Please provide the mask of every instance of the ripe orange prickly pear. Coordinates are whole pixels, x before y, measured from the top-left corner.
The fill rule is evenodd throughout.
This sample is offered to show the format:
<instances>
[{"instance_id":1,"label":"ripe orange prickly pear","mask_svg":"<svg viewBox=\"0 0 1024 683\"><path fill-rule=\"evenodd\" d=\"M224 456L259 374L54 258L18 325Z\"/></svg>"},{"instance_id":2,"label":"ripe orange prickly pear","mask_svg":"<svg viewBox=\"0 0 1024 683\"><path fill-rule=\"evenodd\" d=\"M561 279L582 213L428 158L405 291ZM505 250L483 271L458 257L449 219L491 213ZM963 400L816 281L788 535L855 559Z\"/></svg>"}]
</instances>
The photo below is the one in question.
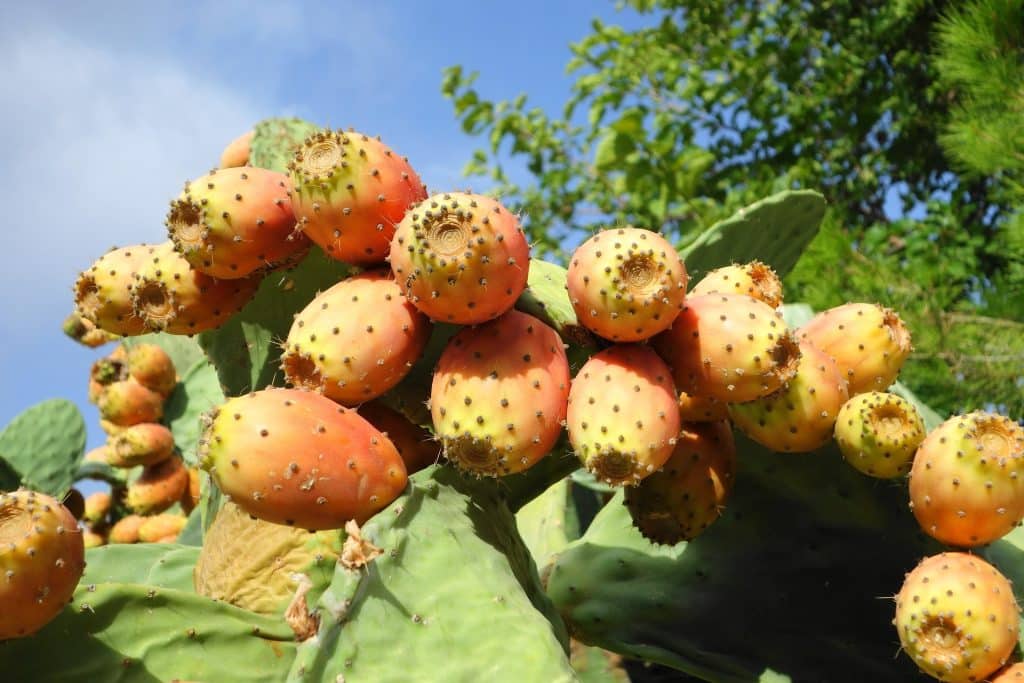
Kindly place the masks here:
<instances>
[{"instance_id":1,"label":"ripe orange prickly pear","mask_svg":"<svg viewBox=\"0 0 1024 683\"><path fill-rule=\"evenodd\" d=\"M140 515L132 514L124 517L114 524L111 528L108 534L108 542L112 544L126 544L137 543L139 540L139 528L148 518Z\"/></svg>"},{"instance_id":2,"label":"ripe orange prickly pear","mask_svg":"<svg viewBox=\"0 0 1024 683\"><path fill-rule=\"evenodd\" d=\"M154 465L172 456L174 447L174 439L170 430L164 425L157 423L141 423L127 427L108 439L107 463L115 467L128 468L143 465Z\"/></svg>"},{"instance_id":3,"label":"ripe orange prickly pear","mask_svg":"<svg viewBox=\"0 0 1024 683\"><path fill-rule=\"evenodd\" d=\"M394 500L406 486L406 468L393 444L354 411L340 406L320 394L303 390L270 388L230 400L208 416L199 449L203 468L210 472L218 487L245 511L263 520L312 530L342 528L348 519L363 523Z\"/></svg>"},{"instance_id":4,"label":"ripe orange prickly pear","mask_svg":"<svg viewBox=\"0 0 1024 683\"><path fill-rule=\"evenodd\" d=\"M342 280L315 298L296 316L284 345L282 364L286 380L295 387L315 390L346 406L354 406L382 395L404 378L423 352L431 333L431 322L405 298L388 269L367 272Z\"/></svg>"},{"instance_id":5,"label":"ripe orange prickly pear","mask_svg":"<svg viewBox=\"0 0 1024 683\"><path fill-rule=\"evenodd\" d=\"M97 405L102 418L119 427L125 427L146 422L155 422L163 416L164 397L143 386L133 379L129 378L109 384L103 389L98 398Z\"/></svg>"},{"instance_id":6,"label":"ripe orange prickly pear","mask_svg":"<svg viewBox=\"0 0 1024 683\"><path fill-rule=\"evenodd\" d=\"M170 539L171 543L181 532L188 520L185 516L177 514L159 514L145 519L138 529L138 535L139 541L149 543L160 542L164 539Z\"/></svg>"},{"instance_id":7,"label":"ripe orange prickly pear","mask_svg":"<svg viewBox=\"0 0 1024 683\"><path fill-rule=\"evenodd\" d=\"M154 465L146 466L139 477L129 484L125 501L129 509L138 514L151 515L165 511L180 500L189 483L188 472L181 459L175 456L166 459Z\"/></svg>"},{"instance_id":8,"label":"ripe orange prickly pear","mask_svg":"<svg viewBox=\"0 0 1024 683\"><path fill-rule=\"evenodd\" d=\"M243 307L254 295L263 277L259 273L243 278L226 280L214 278L194 269L183 256L175 251L173 243L169 241L156 247L150 257L141 268L132 295L132 301L138 316L144 320L147 329L172 334L190 335L218 327Z\"/></svg>"},{"instance_id":9,"label":"ripe orange prickly pear","mask_svg":"<svg viewBox=\"0 0 1024 683\"><path fill-rule=\"evenodd\" d=\"M256 130L249 130L233 140L224 148L220 157L219 168L225 168L242 167L248 165L250 154L250 146Z\"/></svg>"},{"instance_id":10,"label":"ripe orange prickly pear","mask_svg":"<svg viewBox=\"0 0 1024 683\"><path fill-rule=\"evenodd\" d=\"M128 375L144 386L166 398L171 394L177 384L177 373L172 360L165 350L154 344L140 344L131 347L127 352L127 356L124 362Z\"/></svg>"},{"instance_id":11,"label":"ripe orange prickly pear","mask_svg":"<svg viewBox=\"0 0 1024 683\"><path fill-rule=\"evenodd\" d=\"M777 275L771 267L756 260L743 264L735 264L712 270L699 281L689 293L694 296L717 293L722 294L740 294L749 296L765 303L773 309L783 304L782 285Z\"/></svg>"},{"instance_id":12,"label":"ripe orange prickly pear","mask_svg":"<svg viewBox=\"0 0 1024 683\"><path fill-rule=\"evenodd\" d=\"M200 473L198 468L188 467L189 483L182 495L180 502L183 511L187 516L198 505L201 495L201 488Z\"/></svg>"},{"instance_id":13,"label":"ripe orange prickly pear","mask_svg":"<svg viewBox=\"0 0 1024 683\"><path fill-rule=\"evenodd\" d=\"M679 399L679 412L681 422L712 422L729 419L728 404L712 398L691 396L685 392L680 392Z\"/></svg>"},{"instance_id":14,"label":"ripe orange prickly pear","mask_svg":"<svg viewBox=\"0 0 1024 683\"><path fill-rule=\"evenodd\" d=\"M83 458L83 462L97 462L106 464L108 463L109 451L107 446L103 445L95 448L86 453Z\"/></svg>"},{"instance_id":15,"label":"ripe orange prickly pear","mask_svg":"<svg viewBox=\"0 0 1024 683\"><path fill-rule=\"evenodd\" d=\"M559 437L565 417L570 382L569 367L562 340L554 330L533 316L513 309L493 321L464 329L450 339L437 363L431 385L430 405L435 435L441 440L445 457L463 470L486 476L502 476L528 469L550 452Z\"/></svg>"},{"instance_id":16,"label":"ripe orange prickly pear","mask_svg":"<svg viewBox=\"0 0 1024 683\"><path fill-rule=\"evenodd\" d=\"M300 229L332 258L361 265L379 264L385 262L395 228L411 204L422 200L428 195L419 177L404 157L400 157L378 139L355 132L318 131L305 140L289 165L293 185L292 202Z\"/></svg>"},{"instance_id":17,"label":"ripe orange prickly pear","mask_svg":"<svg viewBox=\"0 0 1024 683\"><path fill-rule=\"evenodd\" d=\"M303 234L295 230L296 221L288 193L290 182L286 175L265 169L244 167L218 170L186 183L183 193L172 202L166 221L169 236L176 248L195 269L215 278L236 279L289 260L299 252L309 247L309 242Z\"/></svg>"},{"instance_id":18,"label":"ripe orange prickly pear","mask_svg":"<svg viewBox=\"0 0 1024 683\"><path fill-rule=\"evenodd\" d=\"M797 331L798 338L810 342L833 358L850 383L850 396L870 391L884 391L894 382L904 362L912 350L910 333L896 312L876 304L860 303L849 303L819 313Z\"/></svg>"},{"instance_id":19,"label":"ripe orange prickly pear","mask_svg":"<svg viewBox=\"0 0 1024 683\"><path fill-rule=\"evenodd\" d=\"M83 545L85 549L88 549L102 546L107 544L107 537L103 534L90 529L86 529L82 531Z\"/></svg>"},{"instance_id":20,"label":"ripe orange prickly pear","mask_svg":"<svg viewBox=\"0 0 1024 683\"><path fill-rule=\"evenodd\" d=\"M567 287L571 303L581 324L605 339L621 342L641 341L667 329L682 309L688 280L686 269L672 245L659 234L645 229L628 227L604 230L594 235L578 247L571 257L567 275Z\"/></svg>"},{"instance_id":21,"label":"ripe orange prickly pear","mask_svg":"<svg viewBox=\"0 0 1024 683\"><path fill-rule=\"evenodd\" d=\"M0 622L0 641L32 635L53 619L69 601L84 571L84 541L73 514L57 500L41 493L20 489L9 493L0 493Z\"/></svg>"},{"instance_id":22,"label":"ripe orange prickly pear","mask_svg":"<svg viewBox=\"0 0 1024 683\"><path fill-rule=\"evenodd\" d=\"M529 245L516 217L497 201L482 195L452 192L434 195L411 208L396 229L391 245L390 263L397 282L412 303L433 320L465 325L476 324L494 319L510 309L526 287L529 268Z\"/></svg>"},{"instance_id":23,"label":"ripe orange prickly pear","mask_svg":"<svg viewBox=\"0 0 1024 683\"><path fill-rule=\"evenodd\" d=\"M880 478L894 478L909 472L916 451L926 436L926 429L922 418L914 406L907 400L897 395L880 392L867 392L852 398L841 408L834 432L836 442L846 461L864 474Z\"/></svg>"},{"instance_id":24,"label":"ripe orange prickly pear","mask_svg":"<svg viewBox=\"0 0 1024 683\"><path fill-rule=\"evenodd\" d=\"M779 313L763 302L744 295L713 295L687 296L683 310L669 329L653 339L652 345L672 369L677 388L691 395L738 403L754 400L778 390L796 374L800 354L798 345Z\"/></svg>"},{"instance_id":25,"label":"ripe orange prickly pear","mask_svg":"<svg viewBox=\"0 0 1024 683\"><path fill-rule=\"evenodd\" d=\"M1009 581L994 567L978 556L955 552L949 552L925 558L908 574L896 600L895 625L904 651L912 658L917 666L930 676L951 683L971 683L984 680L1007 661L1017 643L1019 624L1019 610Z\"/></svg>"},{"instance_id":26,"label":"ripe orange prickly pear","mask_svg":"<svg viewBox=\"0 0 1024 683\"><path fill-rule=\"evenodd\" d=\"M958 547L971 547L989 543L1007 534L1024 516L1024 428L1007 418L993 413L975 412L948 419L925 438L915 454L909 482L911 505L914 515L924 531L941 542Z\"/></svg>"},{"instance_id":27,"label":"ripe orange prickly pear","mask_svg":"<svg viewBox=\"0 0 1024 683\"><path fill-rule=\"evenodd\" d=\"M821 447L831 440L839 411L849 398L846 380L830 357L806 342L799 345L801 354L796 374L783 387L768 395L748 402L729 404L729 414L733 424L751 439L774 451L781 452L809 452Z\"/></svg>"},{"instance_id":28,"label":"ripe orange prickly pear","mask_svg":"<svg viewBox=\"0 0 1024 683\"><path fill-rule=\"evenodd\" d=\"M671 456L659 471L648 476L636 486L626 488L624 502L629 510L634 523L643 536L655 543L674 544L695 538L719 517L732 490L736 461L736 450L732 432L728 421L683 424Z\"/></svg>"},{"instance_id":29,"label":"ripe orange prickly pear","mask_svg":"<svg viewBox=\"0 0 1024 683\"><path fill-rule=\"evenodd\" d=\"M680 428L677 397L669 368L647 345L620 343L590 357L573 379L568 399L567 424L570 443L584 466L600 480L613 485L634 485L658 470L672 454Z\"/></svg>"},{"instance_id":30,"label":"ripe orange prickly pear","mask_svg":"<svg viewBox=\"0 0 1024 683\"><path fill-rule=\"evenodd\" d=\"M106 525L106 519L111 507L111 496L109 492L104 491L100 491L89 495L84 502L85 507L82 519L90 528L100 528Z\"/></svg>"},{"instance_id":31,"label":"ripe orange prickly pear","mask_svg":"<svg viewBox=\"0 0 1024 683\"><path fill-rule=\"evenodd\" d=\"M376 401L361 405L357 412L392 441L403 460L410 475L438 462L441 458L442 452L441 445L427 429L413 423L402 414Z\"/></svg>"}]
</instances>

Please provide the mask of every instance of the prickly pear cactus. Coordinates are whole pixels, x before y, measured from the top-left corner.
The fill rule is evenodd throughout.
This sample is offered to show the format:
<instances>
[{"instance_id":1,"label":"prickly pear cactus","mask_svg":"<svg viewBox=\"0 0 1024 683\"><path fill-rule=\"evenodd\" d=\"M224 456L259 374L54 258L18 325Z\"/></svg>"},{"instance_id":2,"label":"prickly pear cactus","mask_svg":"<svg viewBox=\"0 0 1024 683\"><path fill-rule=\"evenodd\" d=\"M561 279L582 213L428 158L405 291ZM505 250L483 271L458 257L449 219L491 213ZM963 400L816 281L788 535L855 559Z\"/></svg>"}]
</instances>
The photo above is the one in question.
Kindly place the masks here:
<instances>
[{"instance_id":1,"label":"prickly pear cactus","mask_svg":"<svg viewBox=\"0 0 1024 683\"><path fill-rule=\"evenodd\" d=\"M58 497L63 496L71 485L85 450L86 434L85 422L75 404L65 399L51 399L35 405L15 417L0 434L0 485L3 481L5 471L15 473L21 484L29 488ZM17 487L17 480L14 486L7 488L0 486L0 491Z\"/></svg>"},{"instance_id":2,"label":"prickly pear cactus","mask_svg":"<svg viewBox=\"0 0 1024 683\"><path fill-rule=\"evenodd\" d=\"M711 270L736 262L740 263L759 260L771 266L781 279L791 270L807 245L817 233L826 208L826 201L821 193L811 190L796 190L780 192L744 208L729 218L715 224L701 234L681 252L692 282L696 282Z\"/></svg>"},{"instance_id":3,"label":"prickly pear cactus","mask_svg":"<svg viewBox=\"0 0 1024 683\"><path fill-rule=\"evenodd\" d=\"M575 678L567 656L567 634L540 586L533 560L515 530L515 520L503 504L493 481L468 479L450 468L436 466L412 476L407 492L362 528L363 554L376 557L364 564L358 561L339 564L332 582L317 603L322 615L317 634L301 644L287 680L400 680L410 672L419 672L434 680L541 681L571 681ZM473 654L452 657L451 643L463 643Z\"/></svg>"},{"instance_id":4,"label":"prickly pear cactus","mask_svg":"<svg viewBox=\"0 0 1024 683\"><path fill-rule=\"evenodd\" d=\"M311 134L320 128L309 122L296 118L272 118L259 122L254 129L254 134L250 144L250 152L249 165L284 173L288 171L287 166L295 149Z\"/></svg>"}]
</instances>

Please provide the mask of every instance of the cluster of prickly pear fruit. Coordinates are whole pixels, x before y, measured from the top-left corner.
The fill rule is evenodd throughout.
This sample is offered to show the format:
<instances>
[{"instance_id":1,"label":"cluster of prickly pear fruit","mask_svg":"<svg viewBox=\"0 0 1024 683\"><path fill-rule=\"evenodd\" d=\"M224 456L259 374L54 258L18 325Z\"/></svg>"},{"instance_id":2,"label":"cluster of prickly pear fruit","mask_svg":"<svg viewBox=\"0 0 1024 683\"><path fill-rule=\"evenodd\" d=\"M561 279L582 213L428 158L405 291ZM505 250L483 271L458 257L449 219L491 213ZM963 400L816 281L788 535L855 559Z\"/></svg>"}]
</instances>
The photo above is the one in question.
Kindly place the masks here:
<instances>
[{"instance_id":1,"label":"cluster of prickly pear fruit","mask_svg":"<svg viewBox=\"0 0 1024 683\"><path fill-rule=\"evenodd\" d=\"M570 625L575 637L635 656L667 633L685 642L674 655L651 657L693 673L738 680L752 663L717 627L691 632L676 629L661 610L713 608L718 624L730 585L704 568L723 557L722 539L757 549L779 536L835 527L837 539L871 525L848 507L823 522L764 510L774 527L757 524L766 489L751 471L774 468L815 471L838 449L852 466L872 477L901 476L920 460L927 474L911 477L911 489L953 483L913 508L922 525L974 543L1020 520L1013 481L1020 438L966 418L923 448L924 427L912 404L886 393L910 350L909 335L894 312L869 304L846 304L796 327L784 320L780 280L765 262L713 254L724 247L763 243L753 239L700 240L681 254L657 232L625 227L599 231L570 257L568 270L532 258L515 213L493 198L466 192L428 193L410 164L377 140L353 131L326 131L296 121L257 127L225 148L219 170L189 180L167 214L168 242L112 251L83 274L76 286L77 323L70 332L87 344L152 331L198 336L227 397L203 417L197 455L216 485L203 492L203 549L192 549L190 591L233 607L285 620L296 639L283 648L291 680L375 680L377 644L400 638L407 653L432 651L480 612L490 637L507 650L506 609L516 604L515 631L536 620L523 661ZM86 542L106 523L110 543L169 539L186 518L159 512L183 480L174 437L158 422L168 403L126 370L128 358L119 350L94 366L91 388L112 441L90 459L144 470L121 495L89 497L83 508ZM556 614L536 577L553 568L524 563L510 512L573 470L572 498L587 486L620 503L601 510L618 535L614 541L579 539L582 553L610 552L615 561L586 563L576 575L551 574ZM648 580L643 595L620 594L620 611L655 594L649 614L629 620L645 633L629 637L614 611L580 605L590 576L603 576L609 590ZM771 491L780 497L845 501L849 491L803 490L799 473ZM509 659L494 665L523 680L562 680L558 651L533 678ZM971 622L960 634L984 653L1001 652L1002 640ZM823 642L813 626L794 622L777 631L799 633L810 649ZM752 556L805 572L800 558L782 551ZM695 576L699 591L676 603L665 596ZM818 223L806 206L790 213L810 236ZM730 227L774 212L772 201L743 213ZM309 277L307 263L338 264L331 277ZM89 551L95 558L148 548L110 546ZM95 603L82 591L73 611L87 615ZM963 463L948 462L938 445L953 444ZM780 455L766 466L750 441ZM807 544L815 572L821 567L817 539ZM787 192L781 204L796 206L807 197ZM766 251L765 261L783 269L792 265ZM779 589L798 605L803 593L788 586ZM955 497L981 483L988 494ZM754 601L749 613L765 616L767 603ZM903 642L913 658L921 639ZM793 680L833 680L800 673ZM847 603L872 600L867 591Z\"/></svg>"},{"instance_id":2,"label":"cluster of prickly pear fruit","mask_svg":"<svg viewBox=\"0 0 1024 683\"><path fill-rule=\"evenodd\" d=\"M101 463L126 472L125 485L113 485L110 491L97 491L86 498L83 517L86 547L96 547L108 543L173 542L184 527L187 516L198 502L199 492L198 470L186 466L176 448L173 433L161 420L166 402L179 382L179 377L171 357L159 346L152 344L138 344L128 347L120 344L109 355L94 362L90 372L89 398L99 408L102 428L107 435L106 443L86 454L85 461ZM182 514L167 512L175 505L179 506Z\"/></svg>"}]
</instances>

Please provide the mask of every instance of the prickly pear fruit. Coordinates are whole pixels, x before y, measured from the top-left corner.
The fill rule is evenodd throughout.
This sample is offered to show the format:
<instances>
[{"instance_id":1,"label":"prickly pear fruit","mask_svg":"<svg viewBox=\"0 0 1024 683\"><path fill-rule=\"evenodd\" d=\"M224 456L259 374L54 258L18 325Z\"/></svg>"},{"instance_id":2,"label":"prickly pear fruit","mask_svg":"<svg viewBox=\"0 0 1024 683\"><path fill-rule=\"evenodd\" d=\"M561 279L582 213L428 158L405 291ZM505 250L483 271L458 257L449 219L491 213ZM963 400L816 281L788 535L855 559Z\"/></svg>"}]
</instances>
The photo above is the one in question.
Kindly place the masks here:
<instances>
[{"instance_id":1,"label":"prickly pear fruit","mask_svg":"<svg viewBox=\"0 0 1024 683\"><path fill-rule=\"evenodd\" d=\"M529 268L529 245L516 217L496 200L480 195L453 192L433 195L410 209L397 227L391 245L390 265L400 287L414 305L434 320L466 325L481 323L496 318L510 309L526 287Z\"/></svg>"},{"instance_id":2,"label":"prickly pear fruit","mask_svg":"<svg viewBox=\"0 0 1024 683\"><path fill-rule=\"evenodd\" d=\"M732 490L736 459L736 451L732 431L727 420L714 422L688 423L682 424L673 453L660 470L647 477L636 486L626 488L624 502L629 510L634 523L643 536L655 543L672 544L694 539L719 517Z\"/></svg>"},{"instance_id":3,"label":"prickly pear fruit","mask_svg":"<svg viewBox=\"0 0 1024 683\"><path fill-rule=\"evenodd\" d=\"M426 189L406 158L398 156L378 139L368 137L358 132L328 131L314 132L299 148L289 166L293 188L291 197L299 228L330 257L351 263L364 265L384 263L395 228L411 204L427 198Z\"/></svg>"},{"instance_id":4,"label":"prickly pear fruit","mask_svg":"<svg viewBox=\"0 0 1024 683\"><path fill-rule=\"evenodd\" d=\"M146 422L155 422L163 416L164 397L157 393L143 386L133 379L129 378L109 384L103 389L98 398L97 403L101 418L119 427L125 427Z\"/></svg>"},{"instance_id":5,"label":"prickly pear fruit","mask_svg":"<svg viewBox=\"0 0 1024 683\"><path fill-rule=\"evenodd\" d=\"M388 270L374 270L345 279L320 294L296 316L284 346L282 365L286 380L295 387L315 390L344 405L354 406L382 395L403 379L423 352L431 333L431 322L407 300Z\"/></svg>"},{"instance_id":6,"label":"prickly pear fruit","mask_svg":"<svg viewBox=\"0 0 1024 683\"><path fill-rule=\"evenodd\" d=\"M739 403L754 400L778 390L796 374L800 355L799 346L779 313L763 302L744 295L713 295L687 296L684 308L670 328L652 340L652 345L672 369L677 389L692 395Z\"/></svg>"},{"instance_id":7,"label":"prickly pear fruit","mask_svg":"<svg viewBox=\"0 0 1024 683\"><path fill-rule=\"evenodd\" d=\"M876 304L860 303L849 303L819 313L797 331L798 338L810 342L833 358L850 383L850 396L869 391L884 391L894 382L904 362L912 350L910 333L896 312Z\"/></svg>"},{"instance_id":8,"label":"prickly pear fruit","mask_svg":"<svg viewBox=\"0 0 1024 683\"><path fill-rule=\"evenodd\" d=\"M129 544L139 542L139 529L148 517L132 514L124 517L114 524L111 528L108 534L108 542L112 544Z\"/></svg>"},{"instance_id":9,"label":"prickly pear fruit","mask_svg":"<svg viewBox=\"0 0 1024 683\"><path fill-rule=\"evenodd\" d=\"M1024 428L1007 418L993 413L974 412L948 419L926 437L914 456L909 485L912 511L924 531L941 542L958 547L971 547L986 544L1005 536L1024 516Z\"/></svg>"},{"instance_id":10,"label":"prickly pear fruit","mask_svg":"<svg viewBox=\"0 0 1024 683\"><path fill-rule=\"evenodd\" d=\"M950 552L925 558L908 574L896 599L896 613L894 621L903 649L926 674L950 683L964 683L982 681L1007 661L1017 643L1019 624L1019 610L1009 581L994 567L979 557L964 553Z\"/></svg>"},{"instance_id":11,"label":"prickly pear fruit","mask_svg":"<svg viewBox=\"0 0 1024 683\"><path fill-rule=\"evenodd\" d=\"M990 683L1024 683L1024 663L1014 663L998 671L989 679Z\"/></svg>"},{"instance_id":12,"label":"prickly pear fruit","mask_svg":"<svg viewBox=\"0 0 1024 683\"><path fill-rule=\"evenodd\" d=\"M186 259L174 250L173 242L168 241L155 248L148 261L141 268L131 297L137 315L144 320L147 329L172 334L189 335L218 327L239 310L253 297L262 279L259 273L237 279L217 279L193 269Z\"/></svg>"},{"instance_id":13,"label":"prickly pear fruit","mask_svg":"<svg viewBox=\"0 0 1024 683\"><path fill-rule=\"evenodd\" d=\"M140 244L111 250L102 256L88 269L80 274L74 286L76 307L79 313L98 327L110 333L123 336L139 335L146 331L144 322L135 312L131 297L137 275L148 260L153 249L152 245Z\"/></svg>"},{"instance_id":14,"label":"prickly pear fruit","mask_svg":"<svg viewBox=\"0 0 1024 683\"><path fill-rule=\"evenodd\" d=\"M234 279L248 276L256 271L287 261L309 246L307 238L295 229L296 221L289 196L290 181L286 175L265 169L244 167L217 170L187 183L181 195L172 202L166 221L169 236L176 248L195 269L215 278Z\"/></svg>"},{"instance_id":15,"label":"prickly pear fruit","mask_svg":"<svg viewBox=\"0 0 1024 683\"><path fill-rule=\"evenodd\" d=\"M82 316L79 312L75 311L68 315L62 324L62 329L67 336L85 346L92 348L96 348L121 337L117 334L113 334L96 326L94 322Z\"/></svg>"},{"instance_id":16,"label":"prickly pear fruit","mask_svg":"<svg viewBox=\"0 0 1024 683\"><path fill-rule=\"evenodd\" d=\"M568 399L567 424L570 443L584 466L600 480L613 485L634 485L661 468L671 455L680 429L677 396L669 368L648 346L637 344L618 344L591 356L573 379Z\"/></svg>"},{"instance_id":17,"label":"prickly pear fruit","mask_svg":"<svg viewBox=\"0 0 1024 683\"><path fill-rule=\"evenodd\" d=\"M32 635L56 616L69 601L84 571L84 543L81 532L72 513L54 498L34 491L20 489L9 493L0 493L0 622L0 641Z\"/></svg>"},{"instance_id":18,"label":"prickly pear fruit","mask_svg":"<svg viewBox=\"0 0 1024 683\"><path fill-rule=\"evenodd\" d=\"M127 468L143 465L154 465L172 456L174 447L174 439L170 430L164 425L157 423L140 423L126 428L108 439L108 447L107 461L111 466Z\"/></svg>"},{"instance_id":19,"label":"prickly pear fruit","mask_svg":"<svg viewBox=\"0 0 1024 683\"><path fill-rule=\"evenodd\" d=\"M310 605L329 583L342 548L341 534L335 531L310 532L253 518L236 505L228 501L218 512L206 533L193 575L196 593L258 613L282 615L295 593L294 574L303 574L314 583L313 595L306 595Z\"/></svg>"},{"instance_id":20,"label":"prickly pear fruit","mask_svg":"<svg viewBox=\"0 0 1024 683\"><path fill-rule=\"evenodd\" d=\"M187 522L187 518L182 515L165 513L149 517L141 524L138 530L139 541L148 543L157 542L168 537L172 539L178 536Z\"/></svg>"},{"instance_id":21,"label":"prickly pear fruit","mask_svg":"<svg viewBox=\"0 0 1024 683\"><path fill-rule=\"evenodd\" d=\"M740 294L749 296L765 303L772 308L776 308L783 303L782 284L774 270L769 266L756 260L745 264L735 264L712 270L699 281L690 292L691 295L720 294Z\"/></svg>"},{"instance_id":22,"label":"prickly pear fruit","mask_svg":"<svg viewBox=\"0 0 1024 683\"><path fill-rule=\"evenodd\" d=\"M532 316L513 309L493 321L462 330L449 340L437 363L431 385L430 405L435 435L441 440L445 456L463 470L486 476L501 476L522 471L534 465L553 448L562 430L570 384L569 367L562 340L553 329Z\"/></svg>"},{"instance_id":23,"label":"prickly pear fruit","mask_svg":"<svg viewBox=\"0 0 1024 683\"><path fill-rule=\"evenodd\" d=\"M834 433L835 440L846 461L862 473L879 478L896 478L910 471L915 452L925 438L926 430L922 417L912 403L894 394L879 392L867 392L851 398L840 410Z\"/></svg>"},{"instance_id":24,"label":"prickly pear fruit","mask_svg":"<svg viewBox=\"0 0 1024 683\"><path fill-rule=\"evenodd\" d=\"M183 511L187 516L198 505L201 495L201 488L200 473L197 468L190 467L188 468L189 481L188 485L182 495L180 502Z\"/></svg>"},{"instance_id":25,"label":"prickly pear fruit","mask_svg":"<svg viewBox=\"0 0 1024 683\"><path fill-rule=\"evenodd\" d=\"M223 169L237 167L243 167L248 164L250 155L250 144L255 134L255 130L249 130L233 140L224 148L220 157L219 167Z\"/></svg>"},{"instance_id":26,"label":"prickly pear fruit","mask_svg":"<svg viewBox=\"0 0 1024 683\"><path fill-rule=\"evenodd\" d=\"M270 388L230 400L208 416L199 449L203 468L210 472L218 487L245 511L263 520L312 530L341 528L350 518L362 523L395 499L404 488L408 479L404 464L393 444L357 413L311 391Z\"/></svg>"},{"instance_id":27,"label":"prickly pear fruit","mask_svg":"<svg viewBox=\"0 0 1024 683\"><path fill-rule=\"evenodd\" d=\"M358 409L358 413L391 440L401 456L410 475L438 462L442 454L441 445L427 429L413 423L402 414L376 401L362 404Z\"/></svg>"},{"instance_id":28,"label":"prickly pear fruit","mask_svg":"<svg viewBox=\"0 0 1024 683\"><path fill-rule=\"evenodd\" d=\"M107 516L111 507L111 496L109 492L103 491L98 491L86 497L84 503L85 507L82 519L90 528L99 528L105 525Z\"/></svg>"},{"instance_id":29,"label":"prickly pear fruit","mask_svg":"<svg viewBox=\"0 0 1024 683\"><path fill-rule=\"evenodd\" d=\"M100 418L99 422L102 430L109 436L115 436L128 427L117 425L110 421L102 418Z\"/></svg>"},{"instance_id":30,"label":"prickly pear fruit","mask_svg":"<svg viewBox=\"0 0 1024 683\"><path fill-rule=\"evenodd\" d=\"M571 302L580 323L605 339L621 342L641 341L667 329L682 309L688 280L686 269L672 245L659 234L645 229L627 227L601 231L582 243L574 252L570 260L566 284Z\"/></svg>"},{"instance_id":31,"label":"prickly pear fruit","mask_svg":"<svg viewBox=\"0 0 1024 683\"><path fill-rule=\"evenodd\" d=\"M86 529L82 531L83 545L85 549L99 547L107 544L107 537L103 534L90 529Z\"/></svg>"},{"instance_id":32,"label":"prickly pear fruit","mask_svg":"<svg viewBox=\"0 0 1024 683\"><path fill-rule=\"evenodd\" d=\"M88 389L88 398L91 403L97 404L105 387L115 382L128 378L126 367L127 354L123 346L118 346L111 354L106 357L97 360L91 365Z\"/></svg>"},{"instance_id":33,"label":"prickly pear fruit","mask_svg":"<svg viewBox=\"0 0 1024 683\"><path fill-rule=\"evenodd\" d=\"M124 362L128 374L141 384L166 398L172 393L178 381L176 369L170 356L160 347L154 344L140 344L131 347L127 352L127 357Z\"/></svg>"},{"instance_id":34,"label":"prickly pear fruit","mask_svg":"<svg viewBox=\"0 0 1024 683\"><path fill-rule=\"evenodd\" d=\"M188 472L181 459L175 456L164 460L154 465L146 466L139 477L129 484L125 500L128 507L135 513L143 515L152 515L165 511L180 500L189 483Z\"/></svg>"},{"instance_id":35,"label":"prickly pear fruit","mask_svg":"<svg viewBox=\"0 0 1024 683\"><path fill-rule=\"evenodd\" d=\"M728 404L712 398L691 396L685 392L680 392L678 401L680 418L681 422L713 422L728 419Z\"/></svg>"},{"instance_id":36,"label":"prickly pear fruit","mask_svg":"<svg viewBox=\"0 0 1024 683\"><path fill-rule=\"evenodd\" d=\"M780 388L771 394L748 402L729 404L728 411L733 424L754 441L776 452L809 452L826 445L832 438L839 411L849 398L846 380L831 358L808 343L801 343L797 373Z\"/></svg>"},{"instance_id":37,"label":"prickly pear fruit","mask_svg":"<svg viewBox=\"0 0 1024 683\"><path fill-rule=\"evenodd\" d=\"M102 445L87 452L83 457L83 462L97 462L107 464L109 455L108 447L106 445Z\"/></svg>"}]
</instances>

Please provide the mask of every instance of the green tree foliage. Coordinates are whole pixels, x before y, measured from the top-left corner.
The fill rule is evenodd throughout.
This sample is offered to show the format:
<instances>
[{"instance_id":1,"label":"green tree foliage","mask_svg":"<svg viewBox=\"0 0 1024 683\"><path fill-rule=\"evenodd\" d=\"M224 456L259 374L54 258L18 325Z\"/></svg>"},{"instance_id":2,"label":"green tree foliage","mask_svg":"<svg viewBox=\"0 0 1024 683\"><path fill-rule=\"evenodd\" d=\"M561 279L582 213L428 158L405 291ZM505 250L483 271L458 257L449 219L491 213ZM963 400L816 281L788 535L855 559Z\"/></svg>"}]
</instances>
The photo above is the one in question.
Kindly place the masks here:
<instances>
[{"instance_id":1,"label":"green tree foliage","mask_svg":"<svg viewBox=\"0 0 1024 683\"><path fill-rule=\"evenodd\" d=\"M809 188L822 190L831 204L826 227L786 282L789 300L804 300L819 309L851 300L874 300L898 309L914 333L917 352L902 378L937 408L953 411L994 404L1019 417L1024 407L1021 305L1008 298L1002 284L1024 256L1024 242L1001 176L952 162L943 147L967 96L940 76L945 63L934 54L941 19L955 3L920 0L774 1L629 0L623 4L644 26L633 31L594 20L591 33L572 46L568 70L575 78L568 101L557 116L529 104L527 96L489 101L475 87L476 76L457 65L446 72L443 86L465 131L488 140L466 167L468 175L488 178L506 202L522 212L524 225L538 251L561 256L596 227L627 223L658 229L683 244L737 208L781 189ZM999 83L992 83L978 92L998 91Z\"/></svg>"}]
</instances>

